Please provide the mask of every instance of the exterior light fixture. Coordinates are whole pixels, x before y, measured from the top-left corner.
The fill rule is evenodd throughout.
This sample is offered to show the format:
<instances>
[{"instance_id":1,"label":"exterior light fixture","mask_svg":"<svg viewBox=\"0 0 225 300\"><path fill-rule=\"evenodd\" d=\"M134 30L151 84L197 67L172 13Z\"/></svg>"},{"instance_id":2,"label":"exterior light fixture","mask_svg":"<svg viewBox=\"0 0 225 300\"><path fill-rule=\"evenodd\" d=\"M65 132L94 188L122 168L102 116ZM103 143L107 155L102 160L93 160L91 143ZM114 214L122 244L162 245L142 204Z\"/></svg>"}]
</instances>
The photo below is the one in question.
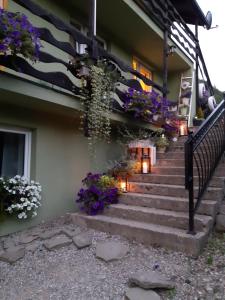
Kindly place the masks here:
<instances>
[{"instance_id":1,"label":"exterior light fixture","mask_svg":"<svg viewBox=\"0 0 225 300\"><path fill-rule=\"evenodd\" d=\"M119 182L120 188L123 193L127 193L128 189L128 181L127 177L125 178L121 178Z\"/></svg>"},{"instance_id":2,"label":"exterior light fixture","mask_svg":"<svg viewBox=\"0 0 225 300\"><path fill-rule=\"evenodd\" d=\"M141 165L141 173L144 174L149 174L151 171L151 164L150 149L148 148L142 148Z\"/></svg>"},{"instance_id":3,"label":"exterior light fixture","mask_svg":"<svg viewBox=\"0 0 225 300\"><path fill-rule=\"evenodd\" d=\"M172 46L168 46L167 51L167 56L172 55L173 55L174 51L175 53L176 46L174 45L170 45Z\"/></svg>"},{"instance_id":4,"label":"exterior light fixture","mask_svg":"<svg viewBox=\"0 0 225 300\"><path fill-rule=\"evenodd\" d=\"M187 136L188 134L188 120L180 120L179 123L179 135L182 136Z\"/></svg>"}]
</instances>

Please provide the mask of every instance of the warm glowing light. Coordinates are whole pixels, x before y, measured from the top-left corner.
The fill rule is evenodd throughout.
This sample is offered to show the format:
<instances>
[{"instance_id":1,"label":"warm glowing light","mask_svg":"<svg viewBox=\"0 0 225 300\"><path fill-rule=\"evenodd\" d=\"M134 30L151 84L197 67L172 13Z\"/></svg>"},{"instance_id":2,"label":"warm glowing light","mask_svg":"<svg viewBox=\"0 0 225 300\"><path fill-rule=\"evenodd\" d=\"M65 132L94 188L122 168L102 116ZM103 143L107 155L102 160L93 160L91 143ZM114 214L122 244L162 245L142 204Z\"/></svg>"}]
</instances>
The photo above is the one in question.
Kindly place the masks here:
<instances>
[{"instance_id":1,"label":"warm glowing light","mask_svg":"<svg viewBox=\"0 0 225 300\"><path fill-rule=\"evenodd\" d=\"M121 190L124 192L126 192L126 182L122 181L120 184Z\"/></svg>"},{"instance_id":2,"label":"warm glowing light","mask_svg":"<svg viewBox=\"0 0 225 300\"><path fill-rule=\"evenodd\" d=\"M183 135L185 135L185 126L184 125L180 125L180 133L181 137Z\"/></svg>"},{"instance_id":3,"label":"warm glowing light","mask_svg":"<svg viewBox=\"0 0 225 300\"><path fill-rule=\"evenodd\" d=\"M142 167L144 175L145 174L149 173L148 172L148 167L147 162L143 162L143 166Z\"/></svg>"}]
</instances>

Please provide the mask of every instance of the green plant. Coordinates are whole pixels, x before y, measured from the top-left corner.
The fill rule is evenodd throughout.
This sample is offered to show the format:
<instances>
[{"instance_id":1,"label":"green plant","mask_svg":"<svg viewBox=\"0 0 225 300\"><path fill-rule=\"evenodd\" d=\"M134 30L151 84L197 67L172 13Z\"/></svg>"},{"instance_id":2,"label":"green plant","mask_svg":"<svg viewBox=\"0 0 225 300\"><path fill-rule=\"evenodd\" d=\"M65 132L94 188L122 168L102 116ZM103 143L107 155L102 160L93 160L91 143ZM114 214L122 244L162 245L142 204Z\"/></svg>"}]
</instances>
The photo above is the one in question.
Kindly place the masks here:
<instances>
[{"instance_id":1,"label":"green plant","mask_svg":"<svg viewBox=\"0 0 225 300\"><path fill-rule=\"evenodd\" d=\"M27 17L23 14L19 13L15 13L9 12L3 9L0 9L0 54L7 56L7 55L11 55L16 56L14 55L20 54L29 59L33 61L37 60L41 46L40 35L38 31L29 21Z\"/></svg>"},{"instance_id":2,"label":"green plant","mask_svg":"<svg viewBox=\"0 0 225 300\"><path fill-rule=\"evenodd\" d=\"M207 257L207 261L206 261L208 265L212 265L213 263L213 257L214 256L210 255Z\"/></svg>"},{"instance_id":3,"label":"green plant","mask_svg":"<svg viewBox=\"0 0 225 300\"><path fill-rule=\"evenodd\" d=\"M114 92L116 85L121 75L120 73L114 64L104 59L95 61L86 54L74 63L72 67L77 77L81 78L83 99L82 103L84 111L81 116L81 127L89 140L89 145L90 149L93 149L97 142L101 140L110 141L111 128L110 119L110 115L112 111L112 100L111 93Z\"/></svg>"},{"instance_id":4,"label":"green plant","mask_svg":"<svg viewBox=\"0 0 225 300\"><path fill-rule=\"evenodd\" d=\"M118 138L117 142L122 145L127 145L131 142L135 140L150 140L154 141L155 137L160 136L164 130L165 129L159 128L157 128L154 130L130 128L129 129L125 126L119 126L118 129Z\"/></svg>"},{"instance_id":5,"label":"green plant","mask_svg":"<svg viewBox=\"0 0 225 300\"><path fill-rule=\"evenodd\" d=\"M199 119L204 119L204 115L203 111L201 107L198 107L196 113L196 117Z\"/></svg>"},{"instance_id":6,"label":"green plant","mask_svg":"<svg viewBox=\"0 0 225 300\"><path fill-rule=\"evenodd\" d=\"M20 219L26 219L29 217L35 217L37 214L37 210L41 205L40 200L41 202L41 191L42 189L39 183L33 181L29 182L28 180L18 175L12 178L0 178L0 193L1 205L0 212L6 212L9 214L15 214Z\"/></svg>"},{"instance_id":7,"label":"green plant","mask_svg":"<svg viewBox=\"0 0 225 300\"><path fill-rule=\"evenodd\" d=\"M119 189L118 189L116 180L106 175L88 173L82 182L87 188L81 188L78 194L78 197L76 201L79 205L81 210L85 212L90 215L95 215L104 210L104 208L111 204L114 204L118 202Z\"/></svg>"},{"instance_id":8,"label":"green plant","mask_svg":"<svg viewBox=\"0 0 225 300\"><path fill-rule=\"evenodd\" d=\"M130 160L126 160L122 161L115 161L111 163L111 167L110 165L107 172L111 175L109 176L113 176L114 178L121 179L128 178L132 176L134 174L135 162Z\"/></svg>"},{"instance_id":9,"label":"green plant","mask_svg":"<svg viewBox=\"0 0 225 300\"><path fill-rule=\"evenodd\" d=\"M166 136L162 135L156 139L155 144L158 148L162 148L167 147L169 146L169 142Z\"/></svg>"},{"instance_id":10,"label":"green plant","mask_svg":"<svg viewBox=\"0 0 225 300\"><path fill-rule=\"evenodd\" d=\"M106 175L102 175L99 180L99 186L103 188L103 189L117 187L118 185L118 183L116 179L111 176Z\"/></svg>"},{"instance_id":11,"label":"green plant","mask_svg":"<svg viewBox=\"0 0 225 300\"><path fill-rule=\"evenodd\" d=\"M167 294L169 299L171 299L171 300L175 298L176 294L177 293L175 288L172 289L167 292Z\"/></svg>"}]
</instances>

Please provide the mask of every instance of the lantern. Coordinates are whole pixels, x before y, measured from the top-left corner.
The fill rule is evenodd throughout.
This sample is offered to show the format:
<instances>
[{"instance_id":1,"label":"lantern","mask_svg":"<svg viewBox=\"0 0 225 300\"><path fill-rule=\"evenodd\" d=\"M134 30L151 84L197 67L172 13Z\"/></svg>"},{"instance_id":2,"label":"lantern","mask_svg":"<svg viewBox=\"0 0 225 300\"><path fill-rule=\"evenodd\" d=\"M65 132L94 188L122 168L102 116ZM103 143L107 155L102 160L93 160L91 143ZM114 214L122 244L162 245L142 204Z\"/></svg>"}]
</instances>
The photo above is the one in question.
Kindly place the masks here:
<instances>
[{"instance_id":1,"label":"lantern","mask_svg":"<svg viewBox=\"0 0 225 300\"><path fill-rule=\"evenodd\" d=\"M182 136L187 136L188 134L188 120L180 120L179 123L179 135Z\"/></svg>"},{"instance_id":2,"label":"lantern","mask_svg":"<svg viewBox=\"0 0 225 300\"><path fill-rule=\"evenodd\" d=\"M120 188L123 193L126 193L128 190L128 182L127 177L125 178L121 178L119 182Z\"/></svg>"},{"instance_id":3,"label":"lantern","mask_svg":"<svg viewBox=\"0 0 225 300\"><path fill-rule=\"evenodd\" d=\"M141 165L141 173L143 174L147 174L151 172L151 163L150 152L150 148L142 148Z\"/></svg>"}]
</instances>

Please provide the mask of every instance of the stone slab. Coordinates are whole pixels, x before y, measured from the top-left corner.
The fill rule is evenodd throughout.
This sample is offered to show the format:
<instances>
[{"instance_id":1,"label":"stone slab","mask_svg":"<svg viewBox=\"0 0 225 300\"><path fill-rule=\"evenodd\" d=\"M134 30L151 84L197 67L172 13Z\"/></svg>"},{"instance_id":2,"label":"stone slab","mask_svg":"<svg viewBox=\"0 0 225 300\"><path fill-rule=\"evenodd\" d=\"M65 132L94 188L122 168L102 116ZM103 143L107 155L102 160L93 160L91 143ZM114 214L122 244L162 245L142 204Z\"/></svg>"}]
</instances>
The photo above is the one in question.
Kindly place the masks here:
<instances>
[{"instance_id":1,"label":"stone slab","mask_svg":"<svg viewBox=\"0 0 225 300\"><path fill-rule=\"evenodd\" d=\"M25 248L21 246L15 246L7 249L7 250L0 253L0 260L9 263L14 263L18 260L24 257L25 253Z\"/></svg>"},{"instance_id":2,"label":"stone slab","mask_svg":"<svg viewBox=\"0 0 225 300\"><path fill-rule=\"evenodd\" d=\"M129 246L126 245L120 242L108 241L103 243L98 243L96 247L96 257L100 258L107 262L109 261L121 259L127 254L129 250Z\"/></svg>"},{"instance_id":3,"label":"stone slab","mask_svg":"<svg viewBox=\"0 0 225 300\"><path fill-rule=\"evenodd\" d=\"M144 289L172 289L176 286L175 285L172 281L169 280L159 273L151 271L139 271L141 272L134 273L134 274L130 276L129 281L130 285L134 286L138 286Z\"/></svg>"},{"instance_id":4,"label":"stone slab","mask_svg":"<svg viewBox=\"0 0 225 300\"><path fill-rule=\"evenodd\" d=\"M32 252L33 253L34 252L39 248L40 244L38 241L35 242L27 244L26 249L28 251Z\"/></svg>"},{"instance_id":5,"label":"stone slab","mask_svg":"<svg viewBox=\"0 0 225 300\"><path fill-rule=\"evenodd\" d=\"M161 297L155 292L151 290L146 290L136 287L137 288L132 288L128 289L125 296L125 300L161 300Z\"/></svg>"},{"instance_id":6,"label":"stone slab","mask_svg":"<svg viewBox=\"0 0 225 300\"><path fill-rule=\"evenodd\" d=\"M57 237L52 237L52 238L44 242L44 244L43 244L49 251L58 249L62 247L70 245L72 242L73 241L66 236L55 236Z\"/></svg>"},{"instance_id":7,"label":"stone slab","mask_svg":"<svg viewBox=\"0 0 225 300\"><path fill-rule=\"evenodd\" d=\"M27 244L32 242L33 241L38 239L40 237L37 235L33 235L30 234L26 235L22 235L20 238L19 242L22 244Z\"/></svg>"},{"instance_id":8,"label":"stone slab","mask_svg":"<svg viewBox=\"0 0 225 300\"><path fill-rule=\"evenodd\" d=\"M88 231L83 233L82 233L75 236L73 239L74 244L80 249L86 247L90 246L92 244L93 234L92 232Z\"/></svg>"},{"instance_id":9,"label":"stone slab","mask_svg":"<svg viewBox=\"0 0 225 300\"><path fill-rule=\"evenodd\" d=\"M48 230L43 232L39 234L39 237L44 240L47 239L49 239L55 236L60 234L61 232L61 230L59 229L57 230Z\"/></svg>"},{"instance_id":10,"label":"stone slab","mask_svg":"<svg viewBox=\"0 0 225 300\"><path fill-rule=\"evenodd\" d=\"M74 229L62 229L62 233L63 233L69 237L71 238L81 233L81 229L80 228L76 228Z\"/></svg>"},{"instance_id":11,"label":"stone slab","mask_svg":"<svg viewBox=\"0 0 225 300\"><path fill-rule=\"evenodd\" d=\"M7 239L3 241L3 248L6 249L11 248L16 246L15 243L16 242L12 239Z\"/></svg>"},{"instance_id":12,"label":"stone slab","mask_svg":"<svg viewBox=\"0 0 225 300\"><path fill-rule=\"evenodd\" d=\"M220 210L220 215L225 215L225 204L222 204L220 207L219 212Z\"/></svg>"},{"instance_id":13,"label":"stone slab","mask_svg":"<svg viewBox=\"0 0 225 300\"><path fill-rule=\"evenodd\" d=\"M216 221L216 231L221 232L225 232L225 215L221 214L219 214L218 216L217 214Z\"/></svg>"}]
</instances>

